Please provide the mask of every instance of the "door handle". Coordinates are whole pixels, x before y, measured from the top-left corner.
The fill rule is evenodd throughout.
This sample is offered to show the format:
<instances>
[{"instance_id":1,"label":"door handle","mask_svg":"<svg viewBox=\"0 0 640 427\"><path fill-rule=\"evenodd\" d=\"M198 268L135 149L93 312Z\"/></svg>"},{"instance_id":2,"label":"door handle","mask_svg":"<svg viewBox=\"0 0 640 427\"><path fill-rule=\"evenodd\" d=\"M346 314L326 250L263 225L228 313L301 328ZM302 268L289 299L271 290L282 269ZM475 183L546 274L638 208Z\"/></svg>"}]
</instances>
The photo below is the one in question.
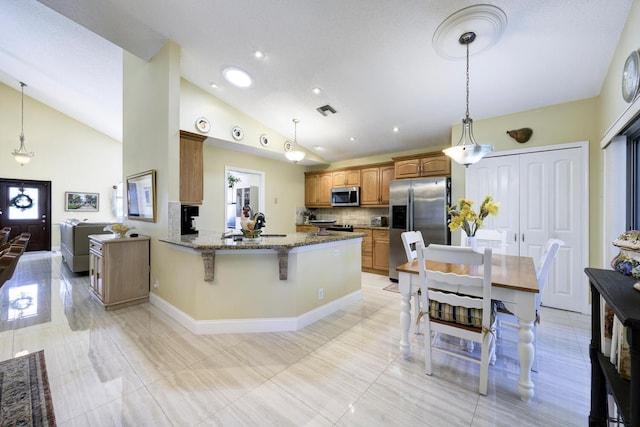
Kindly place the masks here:
<instances>
[{"instance_id":1,"label":"door handle","mask_svg":"<svg viewBox=\"0 0 640 427\"><path fill-rule=\"evenodd\" d=\"M525 241L524 232L522 235L522 242L524 242Z\"/></svg>"}]
</instances>

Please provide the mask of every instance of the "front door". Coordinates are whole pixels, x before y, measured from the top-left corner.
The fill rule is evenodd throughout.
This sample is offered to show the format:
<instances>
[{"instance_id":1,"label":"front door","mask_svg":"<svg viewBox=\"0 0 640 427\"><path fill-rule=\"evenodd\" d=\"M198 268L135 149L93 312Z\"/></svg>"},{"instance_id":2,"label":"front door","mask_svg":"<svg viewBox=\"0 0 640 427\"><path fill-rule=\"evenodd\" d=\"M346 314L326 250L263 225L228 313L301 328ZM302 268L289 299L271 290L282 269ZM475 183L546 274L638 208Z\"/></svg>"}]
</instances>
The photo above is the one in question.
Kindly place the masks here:
<instances>
[{"instance_id":1,"label":"front door","mask_svg":"<svg viewBox=\"0 0 640 427\"><path fill-rule=\"evenodd\" d=\"M30 232L31 236L26 251L51 251L51 181L40 181L5 179L0 179L0 228L11 227L10 239L24 232Z\"/></svg>"}]
</instances>

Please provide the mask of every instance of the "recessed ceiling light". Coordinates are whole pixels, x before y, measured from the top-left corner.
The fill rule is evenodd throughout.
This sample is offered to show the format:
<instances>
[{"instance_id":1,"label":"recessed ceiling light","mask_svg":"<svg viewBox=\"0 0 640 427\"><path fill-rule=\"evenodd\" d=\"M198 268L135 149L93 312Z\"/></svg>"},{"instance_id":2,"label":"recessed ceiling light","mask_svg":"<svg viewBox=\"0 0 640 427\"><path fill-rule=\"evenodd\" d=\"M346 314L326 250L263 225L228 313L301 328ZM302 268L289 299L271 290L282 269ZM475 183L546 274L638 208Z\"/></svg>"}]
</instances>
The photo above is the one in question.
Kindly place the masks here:
<instances>
[{"instance_id":1,"label":"recessed ceiling light","mask_svg":"<svg viewBox=\"0 0 640 427\"><path fill-rule=\"evenodd\" d=\"M320 146L316 145L313 148L317 151L324 151L324 148Z\"/></svg>"},{"instance_id":2,"label":"recessed ceiling light","mask_svg":"<svg viewBox=\"0 0 640 427\"><path fill-rule=\"evenodd\" d=\"M393 132L399 132L399 127L395 126L393 128Z\"/></svg>"},{"instance_id":3,"label":"recessed ceiling light","mask_svg":"<svg viewBox=\"0 0 640 427\"><path fill-rule=\"evenodd\" d=\"M223 70L223 75L226 80L232 84L238 87L244 88L249 87L252 83L252 79L250 75L245 71L239 68L235 67L228 67Z\"/></svg>"},{"instance_id":4,"label":"recessed ceiling light","mask_svg":"<svg viewBox=\"0 0 640 427\"><path fill-rule=\"evenodd\" d=\"M254 52L254 56L259 59L265 58L263 57L265 56L264 52L260 51L261 50L257 50Z\"/></svg>"},{"instance_id":5,"label":"recessed ceiling light","mask_svg":"<svg viewBox=\"0 0 640 427\"><path fill-rule=\"evenodd\" d=\"M350 137L350 141L353 141L351 142L356 141L356 137L352 137L354 136Z\"/></svg>"},{"instance_id":6,"label":"recessed ceiling light","mask_svg":"<svg viewBox=\"0 0 640 427\"><path fill-rule=\"evenodd\" d=\"M211 83L210 85L213 89L217 89L218 87L219 86L215 83Z\"/></svg>"},{"instance_id":7,"label":"recessed ceiling light","mask_svg":"<svg viewBox=\"0 0 640 427\"><path fill-rule=\"evenodd\" d=\"M318 87L314 87L312 90L313 93L317 95L321 94L322 93L322 89Z\"/></svg>"}]
</instances>

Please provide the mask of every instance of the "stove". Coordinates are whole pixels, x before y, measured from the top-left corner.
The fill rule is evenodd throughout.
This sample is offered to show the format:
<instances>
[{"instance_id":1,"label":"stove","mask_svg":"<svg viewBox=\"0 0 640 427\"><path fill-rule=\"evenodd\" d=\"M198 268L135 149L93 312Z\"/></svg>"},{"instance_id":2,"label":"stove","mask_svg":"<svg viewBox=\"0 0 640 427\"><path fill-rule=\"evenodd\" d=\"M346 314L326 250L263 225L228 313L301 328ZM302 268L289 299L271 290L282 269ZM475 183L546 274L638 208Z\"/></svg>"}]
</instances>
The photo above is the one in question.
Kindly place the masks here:
<instances>
[{"instance_id":1,"label":"stove","mask_svg":"<svg viewBox=\"0 0 640 427\"><path fill-rule=\"evenodd\" d=\"M332 231L334 231L353 232L353 226L344 224L333 224L329 227L327 227L327 230Z\"/></svg>"}]
</instances>

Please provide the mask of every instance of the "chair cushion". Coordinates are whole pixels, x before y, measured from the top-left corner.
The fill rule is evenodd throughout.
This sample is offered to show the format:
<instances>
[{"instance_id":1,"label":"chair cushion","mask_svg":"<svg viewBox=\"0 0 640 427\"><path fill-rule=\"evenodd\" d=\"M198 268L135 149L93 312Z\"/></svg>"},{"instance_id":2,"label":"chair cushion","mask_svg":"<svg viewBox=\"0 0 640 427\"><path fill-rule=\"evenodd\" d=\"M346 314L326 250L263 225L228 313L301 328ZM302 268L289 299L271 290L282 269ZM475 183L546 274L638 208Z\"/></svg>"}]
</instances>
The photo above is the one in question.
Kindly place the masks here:
<instances>
[{"instance_id":1,"label":"chair cushion","mask_svg":"<svg viewBox=\"0 0 640 427\"><path fill-rule=\"evenodd\" d=\"M482 309L477 309L454 306L436 301L430 300L429 314L432 319L438 319L443 321L457 323L470 326L478 327L482 327Z\"/></svg>"},{"instance_id":2,"label":"chair cushion","mask_svg":"<svg viewBox=\"0 0 640 427\"><path fill-rule=\"evenodd\" d=\"M482 327L482 309L469 308L458 306L453 306L449 304L439 302L434 300L429 300L429 314L430 318L448 322L480 328ZM492 304L492 318L491 322L493 325L493 320L495 317L495 305Z\"/></svg>"}]
</instances>

